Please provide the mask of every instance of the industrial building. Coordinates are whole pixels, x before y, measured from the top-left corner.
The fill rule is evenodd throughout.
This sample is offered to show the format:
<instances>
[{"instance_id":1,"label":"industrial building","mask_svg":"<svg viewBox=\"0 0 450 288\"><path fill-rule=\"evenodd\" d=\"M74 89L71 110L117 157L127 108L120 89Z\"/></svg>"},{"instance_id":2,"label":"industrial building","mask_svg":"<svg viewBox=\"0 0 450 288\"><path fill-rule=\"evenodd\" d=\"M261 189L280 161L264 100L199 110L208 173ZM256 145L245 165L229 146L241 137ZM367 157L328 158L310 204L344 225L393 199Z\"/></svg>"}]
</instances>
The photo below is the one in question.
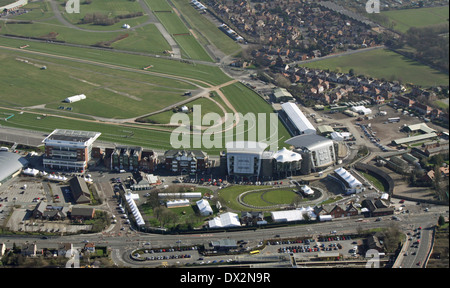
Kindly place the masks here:
<instances>
[{"instance_id":1,"label":"industrial building","mask_svg":"<svg viewBox=\"0 0 450 288\"><path fill-rule=\"evenodd\" d=\"M280 103L281 102L287 102L294 99L294 98L291 93L287 91L287 89L277 87L279 88L274 89L273 92L272 97L274 102Z\"/></svg>"},{"instance_id":2,"label":"industrial building","mask_svg":"<svg viewBox=\"0 0 450 288\"><path fill-rule=\"evenodd\" d=\"M424 134L408 137L397 139L392 141L392 144L397 145L406 144L415 142L419 141L428 140L432 138L434 138L438 136L435 132L431 132L431 133Z\"/></svg>"},{"instance_id":3,"label":"industrial building","mask_svg":"<svg viewBox=\"0 0 450 288\"><path fill-rule=\"evenodd\" d=\"M42 141L45 146L45 150L43 160L43 166L48 169L72 171L83 172L85 171L91 158L91 154L93 143L102 133L97 132L56 129Z\"/></svg>"},{"instance_id":4,"label":"industrial building","mask_svg":"<svg viewBox=\"0 0 450 288\"><path fill-rule=\"evenodd\" d=\"M288 102L281 105L282 110L278 113L281 119L285 124L290 131L292 135L312 134L316 134L316 130L309 120L307 118L295 103Z\"/></svg>"},{"instance_id":5,"label":"industrial building","mask_svg":"<svg viewBox=\"0 0 450 288\"><path fill-rule=\"evenodd\" d=\"M18 154L5 151L0 151L0 186L8 180L12 178L21 173L22 169L28 165L28 161L22 157Z\"/></svg>"},{"instance_id":6,"label":"industrial building","mask_svg":"<svg viewBox=\"0 0 450 288\"><path fill-rule=\"evenodd\" d=\"M313 171L317 171L323 169L332 165L336 163L337 159L336 155L337 147L332 140L322 136L313 134L314 135L305 135L307 134L294 137L284 142L294 147L294 151L298 153L302 156L303 161L302 162L301 174L309 174Z\"/></svg>"}]
</instances>

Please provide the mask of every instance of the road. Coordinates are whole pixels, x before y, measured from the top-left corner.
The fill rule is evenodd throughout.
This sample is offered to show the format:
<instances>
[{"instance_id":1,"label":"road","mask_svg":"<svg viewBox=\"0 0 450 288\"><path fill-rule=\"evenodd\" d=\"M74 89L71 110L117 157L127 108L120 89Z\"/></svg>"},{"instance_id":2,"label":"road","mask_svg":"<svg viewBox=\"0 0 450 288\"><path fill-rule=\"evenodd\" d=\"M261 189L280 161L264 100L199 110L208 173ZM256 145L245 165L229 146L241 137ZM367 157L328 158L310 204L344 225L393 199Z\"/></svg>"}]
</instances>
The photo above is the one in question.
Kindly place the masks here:
<instances>
[{"instance_id":1,"label":"road","mask_svg":"<svg viewBox=\"0 0 450 288\"><path fill-rule=\"evenodd\" d=\"M129 258L130 252L136 248L143 247L145 243L150 242L152 248L172 247L207 244L214 240L230 238L235 240L244 239L250 243L258 243L263 240L274 239L275 235L279 235L283 238L306 237L314 237L320 235L327 235L333 230L340 234L356 233L357 229L371 229L385 227L393 222L398 224L405 233L418 225L422 226L422 239L416 255L404 257L400 266L405 268L410 267L419 267L415 264L419 261L423 263L430 248L429 228L437 222L437 216L444 212L449 207L435 206L428 212L413 213L406 216L399 216L403 219L399 222L391 220L386 215L381 222L369 217L368 222L355 222L355 219L344 219L331 222L327 222L308 225L291 226L271 229L260 229L253 231L210 233L201 233L189 235L165 235L144 233L133 231L129 231L125 233L104 233L80 235L58 236L42 239L38 236L32 236L4 235L0 236L0 243L5 243L8 247L15 243L34 242L40 247L54 247L60 243L71 242L76 247L82 247L85 240L95 243L100 246L105 245L112 249L112 259L119 266L140 267L142 263L136 263ZM159 260L152 264L162 264Z\"/></svg>"}]
</instances>

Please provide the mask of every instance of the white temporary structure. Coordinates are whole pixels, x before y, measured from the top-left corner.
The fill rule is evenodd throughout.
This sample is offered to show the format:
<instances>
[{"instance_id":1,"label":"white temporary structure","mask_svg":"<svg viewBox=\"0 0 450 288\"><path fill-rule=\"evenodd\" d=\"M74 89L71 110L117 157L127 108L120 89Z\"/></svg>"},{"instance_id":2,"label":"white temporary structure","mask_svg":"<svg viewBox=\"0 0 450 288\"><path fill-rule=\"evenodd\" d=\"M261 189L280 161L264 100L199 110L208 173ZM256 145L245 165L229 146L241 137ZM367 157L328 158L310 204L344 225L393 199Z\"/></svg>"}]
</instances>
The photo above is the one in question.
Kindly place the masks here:
<instances>
[{"instance_id":1,"label":"white temporary structure","mask_svg":"<svg viewBox=\"0 0 450 288\"><path fill-rule=\"evenodd\" d=\"M64 102L71 103L86 99L86 96L84 94L80 94L78 95L72 96L65 99Z\"/></svg>"},{"instance_id":2,"label":"white temporary structure","mask_svg":"<svg viewBox=\"0 0 450 288\"><path fill-rule=\"evenodd\" d=\"M34 169L30 168L26 168L28 169L23 170L23 174L33 176L37 176L39 174L39 170L32 168Z\"/></svg>"},{"instance_id":3,"label":"white temporary structure","mask_svg":"<svg viewBox=\"0 0 450 288\"><path fill-rule=\"evenodd\" d=\"M309 186L305 185L301 187L301 189L302 193L308 196L313 195L314 193L314 192Z\"/></svg>"},{"instance_id":4,"label":"white temporary structure","mask_svg":"<svg viewBox=\"0 0 450 288\"><path fill-rule=\"evenodd\" d=\"M241 226L238 215L236 213L228 212L226 213L219 215L221 216L216 217L208 222L210 228L218 228L233 227L237 227Z\"/></svg>"},{"instance_id":5,"label":"white temporary structure","mask_svg":"<svg viewBox=\"0 0 450 288\"><path fill-rule=\"evenodd\" d=\"M213 211L209 203L206 199L202 199L196 202L196 203L201 215L205 216L212 215L213 213Z\"/></svg>"},{"instance_id":6,"label":"white temporary structure","mask_svg":"<svg viewBox=\"0 0 450 288\"><path fill-rule=\"evenodd\" d=\"M139 199L139 196L136 194L133 194L129 192L125 194L125 198L130 208L136 222L136 223L138 226L146 224L135 202L135 199Z\"/></svg>"},{"instance_id":7,"label":"white temporary structure","mask_svg":"<svg viewBox=\"0 0 450 288\"><path fill-rule=\"evenodd\" d=\"M362 183L357 179L349 172L345 169L341 167L333 171L339 176L340 180L344 181L344 183L346 186L347 193L358 193L362 191Z\"/></svg>"}]
</instances>

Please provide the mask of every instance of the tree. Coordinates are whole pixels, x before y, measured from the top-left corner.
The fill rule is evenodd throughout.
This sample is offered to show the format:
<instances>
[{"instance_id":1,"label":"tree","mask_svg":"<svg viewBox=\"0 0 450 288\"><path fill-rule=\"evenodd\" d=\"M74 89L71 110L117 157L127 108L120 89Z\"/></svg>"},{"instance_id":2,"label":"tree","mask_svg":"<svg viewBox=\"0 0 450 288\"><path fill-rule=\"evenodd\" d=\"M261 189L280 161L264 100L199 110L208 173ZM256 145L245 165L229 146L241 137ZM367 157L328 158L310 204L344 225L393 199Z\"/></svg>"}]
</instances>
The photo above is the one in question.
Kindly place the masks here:
<instances>
[{"instance_id":1,"label":"tree","mask_svg":"<svg viewBox=\"0 0 450 288\"><path fill-rule=\"evenodd\" d=\"M402 232L401 231L399 227L396 223L391 223L382 233L383 238L384 240L384 244L388 252L392 252L396 250L401 239Z\"/></svg>"},{"instance_id":2,"label":"tree","mask_svg":"<svg viewBox=\"0 0 450 288\"><path fill-rule=\"evenodd\" d=\"M441 226L445 225L445 219L443 215L440 215L438 221L438 225Z\"/></svg>"}]
</instances>

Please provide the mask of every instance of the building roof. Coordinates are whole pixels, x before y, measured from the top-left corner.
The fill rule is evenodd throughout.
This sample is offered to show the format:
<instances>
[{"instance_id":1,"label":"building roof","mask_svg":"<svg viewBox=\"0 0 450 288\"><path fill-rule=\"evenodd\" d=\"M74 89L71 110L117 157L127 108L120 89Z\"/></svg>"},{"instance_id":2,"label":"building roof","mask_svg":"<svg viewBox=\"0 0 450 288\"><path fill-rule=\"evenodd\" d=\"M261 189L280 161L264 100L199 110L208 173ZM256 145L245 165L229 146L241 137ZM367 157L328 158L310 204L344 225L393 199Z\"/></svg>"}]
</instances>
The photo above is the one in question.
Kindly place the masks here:
<instances>
[{"instance_id":1,"label":"building roof","mask_svg":"<svg viewBox=\"0 0 450 288\"><path fill-rule=\"evenodd\" d=\"M317 127L317 132L318 130L319 134L323 134L330 133L334 132L334 129L329 125L321 125Z\"/></svg>"},{"instance_id":2,"label":"building roof","mask_svg":"<svg viewBox=\"0 0 450 288\"><path fill-rule=\"evenodd\" d=\"M22 157L18 154L5 151L0 151L0 182L7 178L28 164L28 161L24 158Z\"/></svg>"},{"instance_id":3,"label":"building roof","mask_svg":"<svg viewBox=\"0 0 450 288\"><path fill-rule=\"evenodd\" d=\"M262 153L268 146L267 144L262 142L248 141L236 141L234 142L227 142L226 145L227 153Z\"/></svg>"},{"instance_id":4,"label":"building roof","mask_svg":"<svg viewBox=\"0 0 450 288\"><path fill-rule=\"evenodd\" d=\"M425 133L437 132L433 129L428 126L424 123L419 123L417 124L413 124L406 127L411 131L415 131L419 130Z\"/></svg>"},{"instance_id":5,"label":"building roof","mask_svg":"<svg viewBox=\"0 0 450 288\"><path fill-rule=\"evenodd\" d=\"M210 228L232 227L242 226L241 225L239 219L238 214L230 212L229 212L222 214L218 217L216 217L208 222Z\"/></svg>"},{"instance_id":6,"label":"building roof","mask_svg":"<svg viewBox=\"0 0 450 288\"><path fill-rule=\"evenodd\" d=\"M275 89L274 90L274 94L273 92L274 97L278 99L279 98L285 98L283 97L293 98L292 94L288 92L285 88L277 88Z\"/></svg>"},{"instance_id":7,"label":"building roof","mask_svg":"<svg viewBox=\"0 0 450 288\"><path fill-rule=\"evenodd\" d=\"M165 151L164 156L167 157L174 157L181 156L186 155L184 156L191 155L196 158L203 158L207 157L207 153L203 151L199 150L179 150L173 149L175 150L171 150Z\"/></svg>"},{"instance_id":8,"label":"building roof","mask_svg":"<svg viewBox=\"0 0 450 288\"><path fill-rule=\"evenodd\" d=\"M313 208L309 207L305 208L301 207L303 208L293 210L275 211L271 212L272 219L277 222L282 222L299 221L304 220L303 214L307 214L311 217L315 217L315 214Z\"/></svg>"},{"instance_id":9,"label":"building roof","mask_svg":"<svg viewBox=\"0 0 450 288\"><path fill-rule=\"evenodd\" d=\"M283 104L282 103L281 107L295 127L300 131L300 133L310 134L314 134L316 133L316 129L314 127L311 123L301 111L295 103L288 102Z\"/></svg>"},{"instance_id":10,"label":"building roof","mask_svg":"<svg viewBox=\"0 0 450 288\"><path fill-rule=\"evenodd\" d=\"M345 181L348 187L352 188L362 186L362 183L358 180L349 172L345 169L341 167L339 168L334 170L335 173L341 177L341 179Z\"/></svg>"},{"instance_id":11,"label":"building roof","mask_svg":"<svg viewBox=\"0 0 450 288\"><path fill-rule=\"evenodd\" d=\"M50 145L50 146L54 145L61 146L59 145L71 146L79 148L84 148L84 147L92 145L97 138L102 134L100 132L84 131L71 130L61 129L56 129L42 141L46 145Z\"/></svg>"},{"instance_id":12,"label":"building roof","mask_svg":"<svg viewBox=\"0 0 450 288\"><path fill-rule=\"evenodd\" d=\"M126 193L125 196L125 198L131 211L133 215L137 225L144 225L145 223L145 222L135 202L134 197L132 193Z\"/></svg>"},{"instance_id":13,"label":"building roof","mask_svg":"<svg viewBox=\"0 0 450 288\"><path fill-rule=\"evenodd\" d=\"M82 177L73 177L69 182L71 188L72 194L76 203L89 203L90 201L90 192L88 187L86 183Z\"/></svg>"},{"instance_id":14,"label":"building roof","mask_svg":"<svg viewBox=\"0 0 450 288\"><path fill-rule=\"evenodd\" d=\"M325 137L318 135L300 135L292 138L284 142L286 143L293 146L297 148L306 148L310 150L314 149L314 148L326 145L332 145L333 141Z\"/></svg>"},{"instance_id":15,"label":"building roof","mask_svg":"<svg viewBox=\"0 0 450 288\"><path fill-rule=\"evenodd\" d=\"M89 207L73 207L71 211L71 216L91 217L92 217L93 214L95 210L95 208Z\"/></svg>"},{"instance_id":16,"label":"building roof","mask_svg":"<svg viewBox=\"0 0 450 288\"><path fill-rule=\"evenodd\" d=\"M394 145L398 145L413 142L427 139L435 137L437 137L437 134L434 132L430 133L415 136L402 138L400 139L393 140Z\"/></svg>"},{"instance_id":17,"label":"building roof","mask_svg":"<svg viewBox=\"0 0 450 288\"><path fill-rule=\"evenodd\" d=\"M298 153L291 151L283 147L282 149L274 153L272 156L277 162L282 163L289 162L293 162L302 160L302 156Z\"/></svg>"},{"instance_id":18,"label":"building roof","mask_svg":"<svg viewBox=\"0 0 450 288\"><path fill-rule=\"evenodd\" d=\"M196 203L199 210L202 215L205 213L210 214L214 213L209 203L206 199L202 199L196 202Z\"/></svg>"}]
</instances>

